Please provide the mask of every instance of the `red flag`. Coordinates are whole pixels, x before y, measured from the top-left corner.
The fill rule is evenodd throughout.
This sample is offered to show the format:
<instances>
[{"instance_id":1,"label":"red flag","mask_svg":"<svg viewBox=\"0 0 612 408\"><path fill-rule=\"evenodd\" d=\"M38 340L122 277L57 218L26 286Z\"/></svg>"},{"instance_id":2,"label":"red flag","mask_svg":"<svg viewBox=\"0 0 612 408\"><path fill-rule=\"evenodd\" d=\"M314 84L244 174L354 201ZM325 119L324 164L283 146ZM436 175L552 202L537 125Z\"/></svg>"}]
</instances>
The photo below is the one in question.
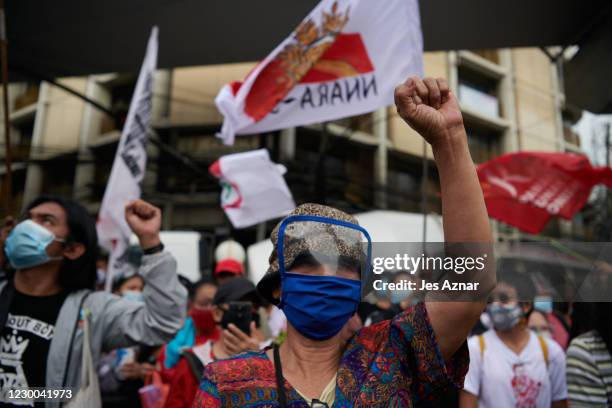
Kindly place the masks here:
<instances>
[{"instance_id":1,"label":"red flag","mask_svg":"<svg viewBox=\"0 0 612 408\"><path fill-rule=\"evenodd\" d=\"M586 156L569 153L520 152L506 154L478 166L477 169L489 216L509 224L529 233L540 233L550 218L554 216L570 219L584 206L594 185L601 183L612 189L612 169L607 167L593 167Z\"/></svg>"}]
</instances>

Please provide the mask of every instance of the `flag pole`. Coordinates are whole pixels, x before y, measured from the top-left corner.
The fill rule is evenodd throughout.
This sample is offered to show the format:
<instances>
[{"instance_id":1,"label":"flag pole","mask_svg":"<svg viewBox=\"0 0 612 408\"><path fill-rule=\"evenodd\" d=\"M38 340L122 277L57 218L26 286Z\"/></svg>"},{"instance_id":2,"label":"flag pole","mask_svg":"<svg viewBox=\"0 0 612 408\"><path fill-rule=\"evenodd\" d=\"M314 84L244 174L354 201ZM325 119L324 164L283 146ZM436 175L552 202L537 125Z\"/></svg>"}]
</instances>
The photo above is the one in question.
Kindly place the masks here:
<instances>
[{"instance_id":1,"label":"flag pole","mask_svg":"<svg viewBox=\"0 0 612 408\"><path fill-rule=\"evenodd\" d=\"M12 213L12 158L10 140L10 123L8 103L8 45L6 33L6 28L4 6L4 0L0 0L0 30L1 68L3 95L4 129L5 149L5 162L6 172L4 182L4 190L6 193L5 202L6 214L9 215Z\"/></svg>"}]
</instances>

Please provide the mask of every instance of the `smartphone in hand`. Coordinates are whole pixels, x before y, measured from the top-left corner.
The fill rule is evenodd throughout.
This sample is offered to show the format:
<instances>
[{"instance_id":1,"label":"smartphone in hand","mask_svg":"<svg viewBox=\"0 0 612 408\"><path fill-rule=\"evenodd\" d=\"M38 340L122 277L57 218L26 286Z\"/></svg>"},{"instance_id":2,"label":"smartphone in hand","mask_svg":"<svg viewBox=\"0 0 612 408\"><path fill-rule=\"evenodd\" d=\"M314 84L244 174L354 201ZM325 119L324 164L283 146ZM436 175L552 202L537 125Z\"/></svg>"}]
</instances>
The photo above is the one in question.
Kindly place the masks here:
<instances>
[{"instance_id":1,"label":"smartphone in hand","mask_svg":"<svg viewBox=\"0 0 612 408\"><path fill-rule=\"evenodd\" d=\"M228 309L224 311L223 318L220 325L226 330L228 326L231 323L238 327L241 331L250 336L250 326L253 319L253 305L249 302L240 302L237 301L228 303Z\"/></svg>"}]
</instances>

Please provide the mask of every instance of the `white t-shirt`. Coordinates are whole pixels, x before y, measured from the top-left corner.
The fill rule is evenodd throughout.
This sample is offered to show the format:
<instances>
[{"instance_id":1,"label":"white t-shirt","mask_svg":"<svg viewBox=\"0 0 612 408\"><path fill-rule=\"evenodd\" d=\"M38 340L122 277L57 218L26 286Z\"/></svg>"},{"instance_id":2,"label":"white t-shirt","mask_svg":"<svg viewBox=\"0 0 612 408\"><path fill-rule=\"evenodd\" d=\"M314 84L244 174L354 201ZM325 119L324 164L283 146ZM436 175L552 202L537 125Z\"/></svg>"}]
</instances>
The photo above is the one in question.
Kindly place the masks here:
<instances>
[{"instance_id":1,"label":"white t-shirt","mask_svg":"<svg viewBox=\"0 0 612 408\"><path fill-rule=\"evenodd\" d=\"M567 391L564 352L556 342L546 339L549 364L547 368L540 342L535 333L530 332L530 340L518 356L502 342L493 329L483 333L485 343L484 356L482 355L478 336L473 336L468 342L470 357L470 363L469 370L465 379L464 390L479 397L479 408L550 408L551 402L567 399Z\"/></svg>"}]
</instances>

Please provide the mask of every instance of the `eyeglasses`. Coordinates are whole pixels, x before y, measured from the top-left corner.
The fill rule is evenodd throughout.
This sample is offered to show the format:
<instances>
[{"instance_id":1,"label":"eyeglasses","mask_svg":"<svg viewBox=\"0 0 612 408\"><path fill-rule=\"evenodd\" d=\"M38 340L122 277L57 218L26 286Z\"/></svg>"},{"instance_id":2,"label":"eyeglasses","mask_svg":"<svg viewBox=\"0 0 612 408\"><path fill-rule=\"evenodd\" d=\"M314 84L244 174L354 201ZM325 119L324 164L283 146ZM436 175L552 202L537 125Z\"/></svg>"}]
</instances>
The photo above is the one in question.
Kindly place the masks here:
<instances>
[{"instance_id":1,"label":"eyeglasses","mask_svg":"<svg viewBox=\"0 0 612 408\"><path fill-rule=\"evenodd\" d=\"M329 407L326 403L316 399L313 399L311 404L311 408L329 408Z\"/></svg>"}]
</instances>

